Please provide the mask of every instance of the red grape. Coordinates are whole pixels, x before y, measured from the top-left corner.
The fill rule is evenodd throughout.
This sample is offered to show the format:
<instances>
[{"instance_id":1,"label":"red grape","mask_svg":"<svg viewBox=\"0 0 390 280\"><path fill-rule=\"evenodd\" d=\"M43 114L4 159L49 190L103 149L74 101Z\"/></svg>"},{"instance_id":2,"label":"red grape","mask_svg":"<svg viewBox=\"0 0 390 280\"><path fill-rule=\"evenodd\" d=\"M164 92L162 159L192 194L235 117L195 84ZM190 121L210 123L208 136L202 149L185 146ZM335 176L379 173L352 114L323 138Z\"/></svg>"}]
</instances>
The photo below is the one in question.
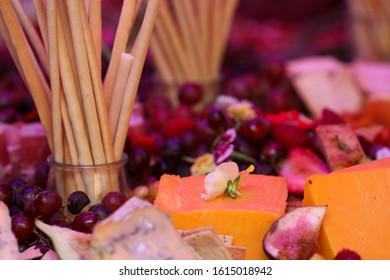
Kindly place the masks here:
<instances>
[{"instance_id":1,"label":"red grape","mask_svg":"<svg viewBox=\"0 0 390 280\"><path fill-rule=\"evenodd\" d=\"M277 113L288 110L292 108L293 108L293 96L289 90L285 88L281 87L277 87L279 88L274 88L270 89L270 90L266 96L265 102L265 106L266 110L272 113Z\"/></svg>"},{"instance_id":2,"label":"red grape","mask_svg":"<svg viewBox=\"0 0 390 280\"><path fill-rule=\"evenodd\" d=\"M183 151L183 147L182 149L181 143L179 138L169 138L171 139L167 139L165 143L163 144L161 152L161 157L168 160L176 160L180 158L181 155L182 157Z\"/></svg>"},{"instance_id":3,"label":"red grape","mask_svg":"<svg viewBox=\"0 0 390 280\"><path fill-rule=\"evenodd\" d=\"M74 219L72 223L72 229L78 231L86 233L92 233L93 228L97 222L98 222L102 219L98 213L87 211L89 212L83 212L77 215Z\"/></svg>"},{"instance_id":4,"label":"red grape","mask_svg":"<svg viewBox=\"0 0 390 280\"><path fill-rule=\"evenodd\" d=\"M140 171L140 170L144 170L148 168L149 167L150 159L150 154L143 149L141 148L133 148L128 155L128 161L127 166L130 173L136 173Z\"/></svg>"},{"instance_id":5,"label":"red grape","mask_svg":"<svg viewBox=\"0 0 390 280\"><path fill-rule=\"evenodd\" d=\"M34 219L40 215L40 213L36 210L35 205L33 200L27 203L24 208L23 213L33 219Z\"/></svg>"},{"instance_id":6,"label":"red grape","mask_svg":"<svg viewBox=\"0 0 390 280\"><path fill-rule=\"evenodd\" d=\"M242 122L239 132L241 136L247 140L252 141L253 141L257 142L263 140L267 135L270 130L270 124L268 120L262 117L257 117L257 118L250 120Z\"/></svg>"},{"instance_id":7,"label":"red grape","mask_svg":"<svg viewBox=\"0 0 390 280\"><path fill-rule=\"evenodd\" d=\"M103 219L109 216L112 212L111 208L109 208L106 204L100 203L98 203L90 207L89 212L94 212L98 214L99 214L100 218Z\"/></svg>"},{"instance_id":8,"label":"red grape","mask_svg":"<svg viewBox=\"0 0 390 280\"><path fill-rule=\"evenodd\" d=\"M270 84L274 85L282 83L285 79L286 78L285 71L285 66L283 62L275 61L271 61L262 66L262 70L261 70L263 75Z\"/></svg>"},{"instance_id":9,"label":"red grape","mask_svg":"<svg viewBox=\"0 0 390 280\"><path fill-rule=\"evenodd\" d=\"M103 197L102 202L104 204L108 206L111 210L113 212L117 209L123 204L127 201L127 199L126 195L120 192L109 192Z\"/></svg>"},{"instance_id":10,"label":"red grape","mask_svg":"<svg viewBox=\"0 0 390 280\"><path fill-rule=\"evenodd\" d=\"M68 196L67 203L66 205L68 210L70 213L75 215L80 213L84 207L90 203L90 200L88 196L85 192L81 191L74 191Z\"/></svg>"},{"instance_id":11,"label":"red grape","mask_svg":"<svg viewBox=\"0 0 390 280\"><path fill-rule=\"evenodd\" d=\"M260 159L272 163L270 164L274 164L277 160L278 159L285 154L285 150L279 143L275 142L268 142L263 146L261 150Z\"/></svg>"},{"instance_id":12,"label":"red grape","mask_svg":"<svg viewBox=\"0 0 390 280\"><path fill-rule=\"evenodd\" d=\"M181 104L186 104L191 106L194 105L199 102L203 97L203 89L199 84L193 83L187 83L179 87L178 97Z\"/></svg>"},{"instance_id":13,"label":"red grape","mask_svg":"<svg viewBox=\"0 0 390 280\"><path fill-rule=\"evenodd\" d=\"M226 119L224 114L221 109L216 108L212 108L208 113L207 117L207 121L210 127L218 131L223 130L226 128Z\"/></svg>"},{"instance_id":14,"label":"red grape","mask_svg":"<svg viewBox=\"0 0 390 280\"><path fill-rule=\"evenodd\" d=\"M41 214L45 216L49 216L60 210L62 206L62 199L58 192L56 191L51 190L47 190L41 192L37 194L34 200L34 204L37 211Z\"/></svg>"},{"instance_id":15,"label":"red grape","mask_svg":"<svg viewBox=\"0 0 390 280\"><path fill-rule=\"evenodd\" d=\"M1 185L0 183L0 201L2 201L7 205L11 205L11 204L14 200L14 194L12 188L9 184L2 183Z\"/></svg>"},{"instance_id":16,"label":"red grape","mask_svg":"<svg viewBox=\"0 0 390 280\"><path fill-rule=\"evenodd\" d=\"M199 140L197 134L192 131L187 131L182 134L180 138L181 139L181 143L185 153L190 153L196 149L199 145Z\"/></svg>"},{"instance_id":17,"label":"red grape","mask_svg":"<svg viewBox=\"0 0 390 280\"><path fill-rule=\"evenodd\" d=\"M19 194L19 195L16 196L16 202L17 206L21 209L24 209L25 205L30 201L33 201L36 195L43 190L42 188L36 185L25 185L21 190Z\"/></svg>"},{"instance_id":18,"label":"red grape","mask_svg":"<svg viewBox=\"0 0 390 280\"><path fill-rule=\"evenodd\" d=\"M35 228L35 226L33 220L27 216L23 214L17 214L13 216L12 215L11 221L12 219L12 230L18 240L26 240L30 238Z\"/></svg>"}]
</instances>

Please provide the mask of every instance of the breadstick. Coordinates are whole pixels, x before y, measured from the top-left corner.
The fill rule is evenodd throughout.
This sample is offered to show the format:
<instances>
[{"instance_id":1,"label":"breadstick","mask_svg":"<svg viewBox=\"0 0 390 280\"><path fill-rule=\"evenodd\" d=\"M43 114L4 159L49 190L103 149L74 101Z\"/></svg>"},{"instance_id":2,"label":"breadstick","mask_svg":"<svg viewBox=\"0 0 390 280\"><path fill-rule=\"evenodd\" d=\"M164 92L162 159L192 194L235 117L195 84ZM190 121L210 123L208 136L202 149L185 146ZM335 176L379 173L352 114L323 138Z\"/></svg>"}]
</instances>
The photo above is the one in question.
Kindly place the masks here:
<instances>
[{"instance_id":1,"label":"breadstick","mask_svg":"<svg viewBox=\"0 0 390 280\"><path fill-rule=\"evenodd\" d=\"M99 68L99 72L101 72L101 67L102 67L101 63L102 45L102 21L101 12L102 14L101 5L101 0L94 0L89 2L89 18L90 30L93 30L92 35L94 44L94 48L96 53L97 65L98 70Z\"/></svg>"},{"instance_id":2,"label":"breadstick","mask_svg":"<svg viewBox=\"0 0 390 280\"><path fill-rule=\"evenodd\" d=\"M77 95L74 79L71 68L70 64L69 57L66 47L65 39L61 21L59 20L57 21L58 27L58 41L61 77L64 91L64 95L66 100L66 104L68 104L67 109L69 113L69 118L72 126L79 159L79 164L84 165L92 165L93 161L86 127L84 126L83 115L79 101ZM67 130L67 136L69 136L68 133L69 130ZM70 107L69 104L73 104ZM70 145L72 143L69 141Z\"/></svg>"},{"instance_id":3,"label":"breadstick","mask_svg":"<svg viewBox=\"0 0 390 280\"><path fill-rule=\"evenodd\" d=\"M185 48L187 50L187 54L191 67L193 70L195 75L190 79L194 82L200 82L201 70L197 61L196 52L197 54L196 45L192 39L190 27L188 21L188 16L185 11L184 6L184 1L180 0L173 0L172 2L179 24L180 33L183 39Z\"/></svg>"},{"instance_id":4,"label":"breadstick","mask_svg":"<svg viewBox=\"0 0 390 280\"><path fill-rule=\"evenodd\" d=\"M114 42L111 56L108 68L104 80L104 91L106 103L109 109L115 81L116 74L117 76L120 59L121 53L126 50L127 43L129 39L130 31L134 21L136 14L136 1L132 0L124 0L121 11L118 25L116 30Z\"/></svg>"},{"instance_id":5,"label":"breadstick","mask_svg":"<svg viewBox=\"0 0 390 280\"><path fill-rule=\"evenodd\" d=\"M79 1L77 0L70 0L66 1L72 34L77 67L78 71L84 108L85 115L92 152L94 164L102 164L106 163L105 158L102 137L96 108L96 104L94 94L90 94L93 92L93 88L91 80L91 75L89 67L85 67L88 65L88 60L83 29L82 24Z\"/></svg>"},{"instance_id":6,"label":"breadstick","mask_svg":"<svg viewBox=\"0 0 390 280\"><path fill-rule=\"evenodd\" d=\"M188 30L190 39L192 43L192 47L191 51L194 52L194 56L197 62L196 64L200 81L206 81L206 68L203 59L204 55L202 47L202 40L199 36L199 31L195 11L194 7L191 1L181 1L182 5L183 18L185 18L187 22Z\"/></svg>"},{"instance_id":7,"label":"breadstick","mask_svg":"<svg viewBox=\"0 0 390 280\"><path fill-rule=\"evenodd\" d=\"M47 1L48 17L48 42L50 61L50 80L52 99L52 120L54 129L53 130L54 152L53 150L55 161L62 163L64 160L63 146L63 142L61 112L60 78L59 68L57 36L57 1Z\"/></svg>"},{"instance_id":8,"label":"breadstick","mask_svg":"<svg viewBox=\"0 0 390 280\"><path fill-rule=\"evenodd\" d=\"M37 19L38 24L43 43L46 49L47 51L48 49L48 34L47 19L45 7L43 4L43 0L33 0L33 3L35 12Z\"/></svg>"},{"instance_id":9,"label":"breadstick","mask_svg":"<svg viewBox=\"0 0 390 280\"><path fill-rule=\"evenodd\" d=\"M97 61L96 54L94 50L94 44L92 35L89 26L86 11L80 6L81 13L81 17L82 25L84 29L84 34L86 46L86 50L88 59L92 82L94 97L95 95L96 106L101 132L102 138L106 161L104 162L109 163L114 162L113 147L113 141L109 123L108 118L108 112L103 95L103 88L100 73L100 69Z\"/></svg>"},{"instance_id":10,"label":"breadstick","mask_svg":"<svg viewBox=\"0 0 390 280\"><path fill-rule=\"evenodd\" d=\"M44 69L47 74L50 72L49 59L42 41L39 36L34 26L26 12L23 7L22 3L18 0L12 0L12 4L15 10L15 11L19 18L22 25L26 31L26 33L30 41L32 46L36 52L40 62Z\"/></svg>"},{"instance_id":11,"label":"breadstick","mask_svg":"<svg viewBox=\"0 0 390 280\"><path fill-rule=\"evenodd\" d=\"M109 110L109 120L111 131L111 135L115 135L119 118L121 105L122 103L127 81L129 76L131 67L134 59L134 56L128 53L122 53L119 66L118 74L117 74L111 102Z\"/></svg>"},{"instance_id":12,"label":"breadstick","mask_svg":"<svg viewBox=\"0 0 390 280\"><path fill-rule=\"evenodd\" d=\"M220 31L221 36L217 43L216 48L216 56L214 61L213 72L213 78L218 80L221 65L225 51L226 46L234 15L238 2L238 0L227 0L223 2L223 10L222 19L223 25ZM219 8L222 9L222 7Z\"/></svg>"},{"instance_id":13,"label":"breadstick","mask_svg":"<svg viewBox=\"0 0 390 280\"><path fill-rule=\"evenodd\" d=\"M24 63L20 63L21 68L27 84L36 106L42 124L47 136L49 144L51 150L53 150L53 136L50 106L49 106L38 72L41 72L34 62L34 58L27 41L24 36L23 31L18 21L15 13L9 0L2 0L0 3L0 9L6 26L8 30L19 61Z\"/></svg>"},{"instance_id":14,"label":"breadstick","mask_svg":"<svg viewBox=\"0 0 390 280\"><path fill-rule=\"evenodd\" d=\"M171 73L172 79L168 80L162 80L165 82L171 83L174 81L180 83L185 80L184 76L185 70L180 66L179 58L175 52L173 45L173 41L168 39L170 38L164 34L164 26L159 24L159 20L157 18L157 24L155 25L155 29L154 33L152 37L151 45L151 49L154 55L161 57L165 57L165 66L169 68Z\"/></svg>"},{"instance_id":15,"label":"breadstick","mask_svg":"<svg viewBox=\"0 0 390 280\"><path fill-rule=\"evenodd\" d=\"M119 121L114 141L114 153L116 160L121 159L127 135L130 118L133 106L135 101L141 75L147 52L157 15L158 15L161 0L149 0L147 6L145 14L139 33L139 40L134 55L134 60L127 83L125 94L121 109Z\"/></svg>"},{"instance_id":16,"label":"breadstick","mask_svg":"<svg viewBox=\"0 0 390 280\"><path fill-rule=\"evenodd\" d=\"M175 73L174 72L170 66L170 59L168 59L165 55L163 51L163 45L159 40L157 34L154 34L151 39L150 47L152 51L153 57L153 59L158 70L158 72L162 81L168 84L173 84L176 78L176 81L184 80L184 78L182 79L178 78L180 77L175 77Z\"/></svg>"},{"instance_id":17,"label":"breadstick","mask_svg":"<svg viewBox=\"0 0 390 280\"><path fill-rule=\"evenodd\" d=\"M169 38L169 42L171 40L174 51L178 56L181 67L184 71L183 72L187 78L187 80L195 80L196 75L194 67L191 62L187 54L188 50L187 50L179 32L180 32L174 22L172 15L167 7L165 1L161 6L158 22L158 25L162 25L164 26L163 30L166 31L160 35Z\"/></svg>"},{"instance_id":18,"label":"breadstick","mask_svg":"<svg viewBox=\"0 0 390 280\"><path fill-rule=\"evenodd\" d=\"M66 45L68 52L72 70L72 72L79 101L84 115L84 110L82 100L81 88L79 79L78 78L78 73L73 45L73 41L70 26L69 19L65 2L65 0L59 0L58 3L59 10L60 16L62 23L63 33L64 33Z\"/></svg>"}]
</instances>

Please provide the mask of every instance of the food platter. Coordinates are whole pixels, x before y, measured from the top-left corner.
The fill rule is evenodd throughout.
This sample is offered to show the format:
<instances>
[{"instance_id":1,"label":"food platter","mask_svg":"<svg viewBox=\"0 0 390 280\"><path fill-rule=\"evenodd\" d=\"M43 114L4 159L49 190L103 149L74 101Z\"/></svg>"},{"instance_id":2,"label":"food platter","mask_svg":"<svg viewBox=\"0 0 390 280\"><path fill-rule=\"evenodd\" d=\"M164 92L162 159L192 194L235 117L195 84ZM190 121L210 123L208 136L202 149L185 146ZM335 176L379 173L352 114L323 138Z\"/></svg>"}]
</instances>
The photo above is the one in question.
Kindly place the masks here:
<instances>
[{"instance_id":1,"label":"food platter","mask_svg":"<svg viewBox=\"0 0 390 280\"><path fill-rule=\"evenodd\" d=\"M8 245L0 248L0 259L155 259L240 260L389 259L390 171L390 68L385 58L368 59L346 44L348 23L342 23L338 14L360 8L335 2L326 9L318 3L325 21L339 20L331 27L325 24L318 38L337 38L326 45L316 44L312 38L307 39L305 48L295 52L278 49L278 41L286 42L315 21L309 16L299 19L258 20L245 7L256 5L247 0L206 1L158 0L124 0L112 5L102 1L32 1L31 7L22 1L0 1L0 29L5 59L9 64L2 75L0 101L0 166L0 240ZM116 20L110 19L103 9L116 13ZM267 48L274 51L266 55Z\"/></svg>"}]
</instances>

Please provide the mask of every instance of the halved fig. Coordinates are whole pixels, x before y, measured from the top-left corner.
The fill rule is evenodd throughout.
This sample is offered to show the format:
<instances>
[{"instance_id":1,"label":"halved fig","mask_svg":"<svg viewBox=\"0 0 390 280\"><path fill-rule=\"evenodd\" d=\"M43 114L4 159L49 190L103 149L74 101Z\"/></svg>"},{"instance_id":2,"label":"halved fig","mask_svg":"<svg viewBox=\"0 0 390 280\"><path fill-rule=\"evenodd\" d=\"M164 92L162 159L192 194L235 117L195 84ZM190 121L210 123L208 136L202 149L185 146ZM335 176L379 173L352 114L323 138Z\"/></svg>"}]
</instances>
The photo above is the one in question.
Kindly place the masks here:
<instances>
[{"instance_id":1,"label":"halved fig","mask_svg":"<svg viewBox=\"0 0 390 280\"><path fill-rule=\"evenodd\" d=\"M75 231L68 228L65 228L53 225L49 225L43 222L38 219L35 220L35 225L50 238L53 244L55 251L58 255L60 259L69 260L90 259L89 253L91 237L91 234Z\"/></svg>"},{"instance_id":2,"label":"halved fig","mask_svg":"<svg viewBox=\"0 0 390 280\"><path fill-rule=\"evenodd\" d=\"M317 240L322 222L326 212L327 206L313 206L311 207L299 207L292 210L281 217L273 223L263 240L263 249L270 259L288 260L303 260L308 258L313 247Z\"/></svg>"}]
</instances>

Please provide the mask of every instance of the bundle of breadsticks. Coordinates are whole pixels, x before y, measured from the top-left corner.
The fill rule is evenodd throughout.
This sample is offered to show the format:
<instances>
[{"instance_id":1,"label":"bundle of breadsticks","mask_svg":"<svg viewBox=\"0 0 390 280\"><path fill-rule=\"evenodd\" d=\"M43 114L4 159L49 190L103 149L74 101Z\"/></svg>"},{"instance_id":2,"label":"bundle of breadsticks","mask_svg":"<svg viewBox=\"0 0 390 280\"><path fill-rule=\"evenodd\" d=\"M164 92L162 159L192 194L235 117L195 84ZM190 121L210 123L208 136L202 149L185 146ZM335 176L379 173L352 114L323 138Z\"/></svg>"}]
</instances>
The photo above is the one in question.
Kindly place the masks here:
<instances>
[{"instance_id":1,"label":"bundle of breadsticks","mask_svg":"<svg viewBox=\"0 0 390 280\"><path fill-rule=\"evenodd\" d=\"M238 4L238 0L164 0L157 21L156 27L152 37L151 46L152 57L156 67L159 80L167 84L176 84L180 85L189 82L193 82L204 84L217 81L220 77L220 72L235 12Z\"/></svg>"},{"instance_id":2,"label":"bundle of breadsticks","mask_svg":"<svg viewBox=\"0 0 390 280\"><path fill-rule=\"evenodd\" d=\"M42 124L46 133L50 147L56 163L78 166L98 166L112 163L121 160L128 131L128 126L140 79L155 23L160 7L161 0L123 0L108 68L102 76L102 4L101 0L32 0L34 15L29 14L21 0L0 0L0 29L1 35L18 69L34 100ZM84 190L94 199L98 199L104 193L118 188L114 178L103 178L100 186L96 187L96 178L89 176L75 176L73 183L68 183L62 188L66 195L78 188ZM134 43L129 50L128 42L131 31L137 27L133 24L142 9L141 23ZM109 172L108 177L116 175Z\"/></svg>"},{"instance_id":3,"label":"bundle of breadsticks","mask_svg":"<svg viewBox=\"0 0 390 280\"><path fill-rule=\"evenodd\" d=\"M390 61L390 1L386 0L362 0L358 1L352 0L348 0L347 2L350 14L351 21L350 19L353 43L353 47L356 52L356 58L360 59L380 61Z\"/></svg>"}]
</instances>

